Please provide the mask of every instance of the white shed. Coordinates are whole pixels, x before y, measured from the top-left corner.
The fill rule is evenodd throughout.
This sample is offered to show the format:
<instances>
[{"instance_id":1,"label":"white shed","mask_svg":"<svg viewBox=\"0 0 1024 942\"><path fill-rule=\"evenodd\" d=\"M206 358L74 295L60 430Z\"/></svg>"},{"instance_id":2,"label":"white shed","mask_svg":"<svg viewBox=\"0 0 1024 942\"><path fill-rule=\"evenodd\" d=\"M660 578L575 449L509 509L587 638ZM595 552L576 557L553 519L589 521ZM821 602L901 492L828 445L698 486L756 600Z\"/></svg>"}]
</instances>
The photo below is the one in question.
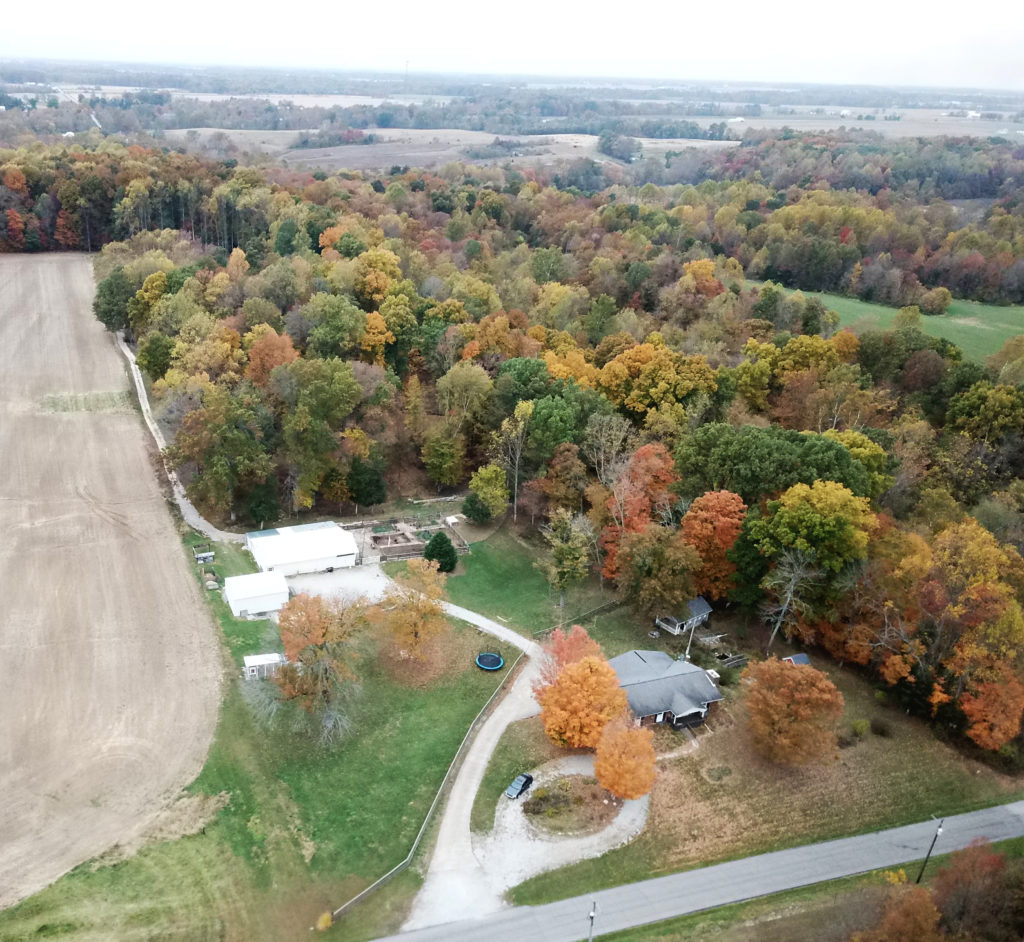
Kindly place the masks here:
<instances>
[{"instance_id":1,"label":"white shed","mask_svg":"<svg viewBox=\"0 0 1024 942\"><path fill-rule=\"evenodd\" d=\"M331 521L246 533L246 544L262 572L279 572L286 576L325 571L355 566L358 548L353 535Z\"/></svg>"},{"instance_id":2,"label":"white shed","mask_svg":"<svg viewBox=\"0 0 1024 942\"><path fill-rule=\"evenodd\" d=\"M289 593L284 575L278 572L261 572L225 578L224 595L235 617L276 612L288 601Z\"/></svg>"},{"instance_id":3,"label":"white shed","mask_svg":"<svg viewBox=\"0 0 1024 942\"><path fill-rule=\"evenodd\" d=\"M284 656L279 653L270 653L268 654L248 655L243 657L244 667L243 673L245 678L265 678L273 676L286 662Z\"/></svg>"}]
</instances>

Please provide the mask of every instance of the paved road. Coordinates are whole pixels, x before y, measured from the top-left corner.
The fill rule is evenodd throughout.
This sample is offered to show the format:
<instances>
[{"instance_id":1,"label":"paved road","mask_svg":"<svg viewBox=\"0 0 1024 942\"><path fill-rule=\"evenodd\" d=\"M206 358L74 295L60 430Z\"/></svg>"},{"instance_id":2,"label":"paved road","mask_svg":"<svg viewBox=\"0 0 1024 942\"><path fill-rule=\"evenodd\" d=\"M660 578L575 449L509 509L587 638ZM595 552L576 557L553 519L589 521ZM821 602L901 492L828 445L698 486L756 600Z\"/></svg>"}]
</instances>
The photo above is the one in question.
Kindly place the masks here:
<instances>
[{"instance_id":1,"label":"paved road","mask_svg":"<svg viewBox=\"0 0 1024 942\"><path fill-rule=\"evenodd\" d=\"M935 832L934 820L880 832L785 850L631 884L538 907L519 907L482 919L467 920L387 937L398 942L501 942L573 942L587 937L588 915L593 899L598 903L595 936L764 895L876 869L896 866L922 859ZM963 848L979 837L998 840L1024 836L1024 801L947 818L934 851L940 854Z\"/></svg>"}]
</instances>

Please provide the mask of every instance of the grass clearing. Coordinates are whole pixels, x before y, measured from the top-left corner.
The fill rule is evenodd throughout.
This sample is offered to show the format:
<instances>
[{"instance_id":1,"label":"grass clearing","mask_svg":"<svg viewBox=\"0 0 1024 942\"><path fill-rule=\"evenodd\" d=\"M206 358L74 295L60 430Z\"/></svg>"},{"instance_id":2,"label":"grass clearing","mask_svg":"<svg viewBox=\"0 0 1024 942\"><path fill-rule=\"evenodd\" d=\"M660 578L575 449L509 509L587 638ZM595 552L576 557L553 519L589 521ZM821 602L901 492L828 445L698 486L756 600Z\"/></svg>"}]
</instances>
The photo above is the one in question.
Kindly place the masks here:
<instances>
[{"instance_id":1,"label":"grass clearing","mask_svg":"<svg viewBox=\"0 0 1024 942\"><path fill-rule=\"evenodd\" d=\"M0 915L0 939L20 940L45 936L78 940L162 938L248 940L304 939L319 913L342 904L405 857L449 764L472 719L505 675L489 675L472 665L482 643L478 630L458 623L439 650L441 677L430 685L410 685L394 665L380 662L369 639L357 664L362 688L352 708L353 733L334 749L318 750L288 728L259 726L242 697L242 682L236 678L227 685L217 732L202 773L187 791L199 795L228 795L228 804L192 836L151 844L129 859L106 865L101 861L86 862L45 890ZM354 942L395 931L403 920L421 878L409 870L340 920L332 936ZM208 593L234 659L261 647L252 643L272 622L237 622L217 594ZM253 568L238 546L216 544L215 568L221 576ZM510 660L516 656L512 648L488 637L486 645Z\"/></svg>"},{"instance_id":2,"label":"grass clearing","mask_svg":"<svg viewBox=\"0 0 1024 942\"><path fill-rule=\"evenodd\" d=\"M735 701L736 689L727 689L726 707L710 720L711 734L702 736L700 750L662 763L653 793L648 828L631 844L605 855L523 883L510 892L516 904L536 904L610 886L747 855L910 823L934 814L939 817L1015 799L1024 795L1024 780L1004 776L940 743L926 725L878 702L870 685L856 672L816 664L827 671L847 701L842 724L848 728L855 719L883 719L892 727L892 738L869 735L850 748L840 750L832 763L800 769L777 768L759 757L749 746Z\"/></svg>"},{"instance_id":3,"label":"grass clearing","mask_svg":"<svg viewBox=\"0 0 1024 942\"><path fill-rule=\"evenodd\" d=\"M932 336L947 339L960 347L968 358L979 361L998 351L1008 339L1024 333L1024 305L1000 306L965 300L953 300L944 316L923 316L923 331ZM828 293L805 291L803 295L820 299L826 308L835 310L840 315L840 326L850 328L857 332L863 329L888 329L899 309L880 304Z\"/></svg>"}]
</instances>

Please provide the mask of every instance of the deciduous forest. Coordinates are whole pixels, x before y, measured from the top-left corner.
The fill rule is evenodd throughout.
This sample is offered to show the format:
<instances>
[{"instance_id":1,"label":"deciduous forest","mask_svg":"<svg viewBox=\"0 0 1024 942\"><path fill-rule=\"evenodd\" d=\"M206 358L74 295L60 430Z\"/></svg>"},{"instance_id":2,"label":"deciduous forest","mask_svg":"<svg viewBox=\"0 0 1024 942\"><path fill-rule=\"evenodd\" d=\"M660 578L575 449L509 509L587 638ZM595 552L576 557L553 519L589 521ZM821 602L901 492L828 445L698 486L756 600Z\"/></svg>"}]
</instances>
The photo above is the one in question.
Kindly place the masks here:
<instances>
[{"instance_id":1,"label":"deciduous forest","mask_svg":"<svg viewBox=\"0 0 1024 942\"><path fill-rule=\"evenodd\" d=\"M432 173L397 168L381 177L250 167L113 142L0 151L0 249L12 251L96 250L96 317L132 341L191 498L212 517L257 524L303 513L345 514L393 497L470 490L465 513L482 521L511 509L519 526L542 529L553 551L545 573L563 594L594 569L642 613L661 613L698 594L760 614L771 629L877 674L908 709L1011 768L1024 764L1024 478L1024 330L982 363L923 329L957 298L1009 305L1024 302L1024 149L1004 141L862 140L763 133L727 151L686 154L641 185L585 160L533 173L452 163ZM839 315L802 291L824 290L898 307L889 329L839 330Z\"/></svg>"}]
</instances>

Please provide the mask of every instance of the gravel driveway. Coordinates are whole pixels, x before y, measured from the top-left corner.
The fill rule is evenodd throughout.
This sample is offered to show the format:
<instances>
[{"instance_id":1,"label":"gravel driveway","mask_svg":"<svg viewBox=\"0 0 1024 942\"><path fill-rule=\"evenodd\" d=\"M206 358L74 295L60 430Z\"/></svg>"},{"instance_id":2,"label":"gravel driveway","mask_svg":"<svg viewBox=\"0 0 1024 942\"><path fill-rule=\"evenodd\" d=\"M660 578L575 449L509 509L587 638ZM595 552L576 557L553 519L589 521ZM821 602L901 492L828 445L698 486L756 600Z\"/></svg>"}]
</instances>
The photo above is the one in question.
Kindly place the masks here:
<instances>
[{"instance_id":1,"label":"gravel driveway","mask_svg":"<svg viewBox=\"0 0 1024 942\"><path fill-rule=\"evenodd\" d=\"M523 802L500 799L493 831L486 836L473 838L474 852L491 885L500 893L539 873L600 855L630 841L640 833L646 822L649 805L649 795L625 802L615 820L600 832L580 837L562 837L546 834L532 825L523 811ZM564 775L594 776L594 756L585 754L569 756L546 764L535 772L534 788L551 782Z\"/></svg>"},{"instance_id":2,"label":"gravel driveway","mask_svg":"<svg viewBox=\"0 0 1024 942\"><path fill-rule=\"evenodd\" d=\"M331 573L316 573L287 577L287 583L295 592L349 600L361 597L374 601L379 600L393 583L384 573L379 566L374 564L335 570Z\"/></svg>"}]
</instances>

